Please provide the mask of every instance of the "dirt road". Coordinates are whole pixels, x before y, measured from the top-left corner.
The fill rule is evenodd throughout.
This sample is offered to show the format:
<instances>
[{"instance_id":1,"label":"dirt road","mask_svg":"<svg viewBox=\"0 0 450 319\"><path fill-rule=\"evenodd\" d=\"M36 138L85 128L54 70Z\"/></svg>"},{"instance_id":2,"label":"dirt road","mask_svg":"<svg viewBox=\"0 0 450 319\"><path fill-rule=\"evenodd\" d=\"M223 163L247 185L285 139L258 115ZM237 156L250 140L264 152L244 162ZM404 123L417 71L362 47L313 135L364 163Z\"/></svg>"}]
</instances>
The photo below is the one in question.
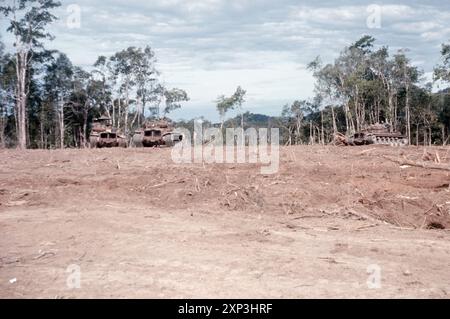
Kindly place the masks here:
<instances>
[{"instance_id":1,"label":"dirt road","mask_svg":"<svg viewBox=\"0 0 450 319\"><path fill-rule=\"evenodd\" d=\"M415 297L450 298L450 232L438 228L450 228L450 172L398 164L394 159L405 159L423 164L450 165L450 150L445 148L432 149L375 147L352 148L308 147L282 148L279 174L261 175L258 165L243 164L180 165L172 163L169 149L134 149L42 151L0 151L0 297L77 298L87 297L188 298L314 298Z\"/></svg>"}]
</instances>

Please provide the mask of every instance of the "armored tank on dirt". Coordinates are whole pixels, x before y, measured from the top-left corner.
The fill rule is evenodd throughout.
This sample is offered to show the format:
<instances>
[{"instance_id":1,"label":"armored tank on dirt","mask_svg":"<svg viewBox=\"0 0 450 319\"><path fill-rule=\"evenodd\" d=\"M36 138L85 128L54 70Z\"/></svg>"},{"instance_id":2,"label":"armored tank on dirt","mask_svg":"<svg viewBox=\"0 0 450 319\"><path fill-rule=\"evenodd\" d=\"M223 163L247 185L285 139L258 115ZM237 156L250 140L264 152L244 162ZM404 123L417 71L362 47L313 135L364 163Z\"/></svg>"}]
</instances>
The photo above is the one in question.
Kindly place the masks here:
<instances>
[{"instance_id":1,"label":"armored tank on dirt","mask_svg":"<svg viewBox=\"0 0 450 319\"><path fill-rule=\"evenodd\" d=\"M107 148L120 147L127 148L127 141L125 136L120 134L118 130L112 127L112 119L106 116L103 116L97 119L94 119L93 124L92 131L89 138L89 143L91 148Z\"/></svg>"},{"instance_id":2,"label":"armored tank on dirt","mask_svg":"<svg viewBox=\"0 0 450 319\"><path fill-rule=\"evenodd\" d=\"M173 146L177 143L182 141L183 135L174 131L174 126L169 120L165 119L160 119L162 120L149 121L145 123L141 129L135 131L132 141L133 146L138 147L148 147Z\"/></svg>"},{"instance_id":3,"label":"armored tank on dirt","mask_svg":"<svg viewBox=\"0 0 450 319\"><path fill-rule=\"evenodd\" d=\"M377 144L381 145L400 146L404 146L408 145L408 139L400 133L393 130L389 124L377 124L366 127L368 128L356 133L348 139L347 143L354 146L365 145Z\"/></svg>"}]
</instances>

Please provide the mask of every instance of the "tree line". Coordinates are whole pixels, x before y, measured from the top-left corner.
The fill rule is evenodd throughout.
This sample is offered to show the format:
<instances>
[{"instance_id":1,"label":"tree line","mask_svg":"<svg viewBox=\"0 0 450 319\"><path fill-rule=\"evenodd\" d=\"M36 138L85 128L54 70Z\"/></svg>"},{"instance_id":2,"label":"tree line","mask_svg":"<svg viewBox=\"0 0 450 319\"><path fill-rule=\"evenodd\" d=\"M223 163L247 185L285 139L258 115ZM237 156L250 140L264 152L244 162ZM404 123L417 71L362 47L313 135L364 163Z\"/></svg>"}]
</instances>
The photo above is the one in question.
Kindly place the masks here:
<instances>
[{"instance_id":1,"label":"tree line","mask_svg":"<svg viewBox=\"0 0 450 319\"><path fill-rule=\"evenodd\" d=\"M435 67L433 81L424 84L424 72L412 64L407 55L407 50L400 50L391 56L388 46L375 47L375 39L370 36L365 36L343 49L334 62L324 64L319 56L307 66L316 79L315 96L312 100L300 100L284 107L279 122L284 129L284 137L287 144L310 144L331 142L335 134L339 132L350 135L363 129L372 124L383 123L389 125L392 130L403 133L411 144L421 145L444 144L449 143L450 119L450 91L448 87L436 92L431 91L434 83L450 85L450 44L442 44L441 63Z\"/></svg>"},{"instance_id":2,"label":"tree line","mask_svg":"<svg viewBox=\"0 0 450 319\"><path fill-rule=\"evenodd\" d=\"M286 145L307 144L327 144L332 142L337 132L351 135L375 124L386 124L393 131L403 133L411 144L419 145L448 144L450 136L450 45L443 43L441 51L441 63L435 67L433 81L426 83L424 79L424 72L412 64L407 55L408 50L404 49L392 54L387 46L376 47L374 37L366 35L342 50L337 58L331 63L323 63L320 57L308 64L308 68L313 74L316 80L314 97L309 100L298 100L283 106L281 115L277 117L266 117L243 112L242 105L246 92L240 86L231 97L218 96L216 108L221 118L221 126L264 127L277 127L281 129L282 140ZM240 116L224 122L226 113L233 109L239 110ZM433 93L433 86L437 83L448 87ZM244 118L249 118L244 123Z\"/></svg>"},{"instance_id":3,"label":"tree line","mask_svg":"<svg viewBox=\"0 0 450 319\"><path fill-rule=\"evenodd\" d=\"M126 48L109 56L99 56L89 71L74 65L64 52L45 49L44 42L54 38L46 29L56 18L51 12L61 4L53 0L21 0L0 7L0 14L9 19L10 23L7 31L14 36L14 48L8 53L0 40L0 147L37 148L43 149L73 147L86 147L93 119L102 115L110 117L114 126L128 136L147 119L165 117L189 100L188 94L180 88L168 88L161 82L155 53L150 46ZM450 136L450 88L445 88L436 93L432 91L433 83L424 83L422 70L413 65L407 54L407 50L401 50L392 54L387 46L377 46L374 37L364 36L341 51L338 57L331 63L324 63L319 56L307 66L316 79L315 96L309 100L298 100L282 107L280 117L270 117L243 112L247 92L240 85L230 97L222 95L217 98L215 106L220 116L220 124L205 122L211 126L230 127L267 126L280 128L283 142L287 144L328 144L338 132L350 135L372 124L385 123L395 130L403 133L413 145L447 144ZM433 82L450 86L450 44L442 44L441 63L435 67ZM237 110L239 117L226 120L229 110ZM178 125L191 128L193 121L179 121Z\"/></svg>"},{"instance_id":4,"label":"tree line","mask_svg":"<svg viewBox=\"0 0 450 319\"><path fill-rule=\"evenodd\" d=\"M57 19L51 12L61 4L52 0L20 0L10 5L0 6L0 13L11 21L7 31L14 35L14 52L5 52L4 46L0 41L0 147L44 148L86 147L91 123L94 118L105 114L111 118L114 126L126 135L130 135L136 128L141 126L147 117L165 117L171 112L181 107L181 103L189 100L187 93L180 88L167 88L160 80L160 72L156 69L156 54L149 45L143 48L129 47L110 56L100 56L89 71L73 64L65 53L54 50L49 50L44 47L44 40L52 40L53 36L46 31L46 27Z\"/></svg>"}]
</instances>

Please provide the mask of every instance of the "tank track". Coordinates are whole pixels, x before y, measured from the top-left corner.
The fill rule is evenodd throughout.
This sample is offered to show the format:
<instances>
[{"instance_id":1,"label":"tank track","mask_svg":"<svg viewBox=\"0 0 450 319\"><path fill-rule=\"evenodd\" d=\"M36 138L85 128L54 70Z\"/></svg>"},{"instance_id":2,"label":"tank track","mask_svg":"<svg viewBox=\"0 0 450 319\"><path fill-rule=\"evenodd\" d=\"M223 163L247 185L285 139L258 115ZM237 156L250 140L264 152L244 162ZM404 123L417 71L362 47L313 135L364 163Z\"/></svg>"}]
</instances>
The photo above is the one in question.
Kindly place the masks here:
<instances>
[{"instance_id":1,"label":"tank track","mask_svg":"<svg viewBox=\"0 0 450 319\"><path fill-rule=\"evenodd\" d=\"M372 139L374 140L374 144L380 145L399 146L407 146L408 144L408 142L406 138L398 137L384 137L376 136Z\"/></svg>"}]
</instances>

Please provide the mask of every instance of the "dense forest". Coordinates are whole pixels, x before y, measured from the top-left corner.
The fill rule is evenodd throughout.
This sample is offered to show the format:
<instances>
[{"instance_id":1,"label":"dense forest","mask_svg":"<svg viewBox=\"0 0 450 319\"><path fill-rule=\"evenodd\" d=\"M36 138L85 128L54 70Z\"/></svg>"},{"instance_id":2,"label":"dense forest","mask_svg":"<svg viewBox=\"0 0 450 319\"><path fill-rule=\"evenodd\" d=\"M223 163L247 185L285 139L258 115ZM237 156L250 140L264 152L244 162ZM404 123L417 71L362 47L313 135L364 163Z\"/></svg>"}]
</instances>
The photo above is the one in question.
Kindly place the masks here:
<instances>
[{"instance_id":1,"label":"dense forest","mask_svg":"<svg viewBox=\"0 0 450 319\"><path fill-rule=\"evenodd\" d=\"M47 31L47 26L57 19L51 12L61 3L51 0L23 0L16 6L0 6L0 14L11 21L7 31L15 37L13 50L7 51L0 38L0 147L37 148L47 149L71 147L86 147L93 119L105 114L112 119L113 125L129 137L148 118L167 117L174 110L182 107L182 103L189 100L188 93L179 88L167 88L161 83L155 53L150 46L126 48L110 56L100 56L88 71L71 63L67 55L62 52L46 49L44 44L53 38ZM222 122L206 124L223 127L250 126L280 127L284 144L302 144L329 143L337 132L351 134L371 124L386 123L407 136L411 144L424 145L445 144L449 141L450 125L450 89L443 88L438 92L433 92L433 83L424 83L423 71L414 66L404 50L392 54L387 46L379 46L373 37L365 36L343 49L333 63L323 63L319 57L310 63L308 67L316 79L316 96L308 100L298 100L284 106L274 106L280 108L280 116L276 117L245 113L245 97L247 92L239 86L231 97L218 96L216 107ZM443 43L440 55L441 62L434 70L434 82L450 86L450 45ZM237 110L240 116L227 120L227 113L231 110ZM193 127L193 120L176 123L181 126Z\"/></svg>"}]
</instances>

